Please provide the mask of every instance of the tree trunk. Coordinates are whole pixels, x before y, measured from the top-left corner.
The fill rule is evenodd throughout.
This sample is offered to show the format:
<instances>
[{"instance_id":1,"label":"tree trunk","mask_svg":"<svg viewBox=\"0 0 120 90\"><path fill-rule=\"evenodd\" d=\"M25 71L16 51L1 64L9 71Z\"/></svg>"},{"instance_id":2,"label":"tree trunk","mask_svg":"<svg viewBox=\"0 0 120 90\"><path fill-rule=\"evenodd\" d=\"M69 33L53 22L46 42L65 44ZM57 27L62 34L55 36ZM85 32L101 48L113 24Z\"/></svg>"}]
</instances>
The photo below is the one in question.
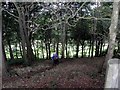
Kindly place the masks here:
<instances>
[{"instance_id":1,"label":"tree trunk","mask_svg":"<svg viewBox=\"0 0 120 90\"><path fill-rule=\"evenodd\" d=\"M91 57L93 57L94 49L94 37L93 35L92 44L91 42L92 46Z\"/></svg>"},{"instance_id":2,"label":"tree trunk","mask_svg":"<svg viewBox=\"0 0 120 90\"><path fill-rule=\"evenodd\" d=\"M0 81L2 82L2 76L7 76L7 64L6 66L7 62L6 64L7 59L6 58L5 51L2 40L2 3L0 3L0 49L2 52L0 55L1 58L0 63ZM2 89L2 84L1 82L0 85L0 89Z\"/></svg>"},{"instance_id":3,"label":"tree trunk","mask_svg":"<svg viewBox=\"0 0 120 90\"><path fill-rule=\"evenodd\" d=\"M82 59L84 56L84 43L85 41L83 39L81 44L82 46Z\"/></svg>"},{"instance_id":4,"label":"tree trunk","mask_svg":"<svg viewBox=\"0 0 120 90\"><path fill-rule=\"evenodd\" d=\"M13 52L11 47L10 40L7 41L8 43L10 55L10 59L13 60L14 60Z\"/></svg>"},{"instance_id":5,"label":"tree trunk","mask_svg":"<svg viewBox=\"0 0 120 90\"><path fill-rule=\"evenodd\" d=\"M36 54L34 54L36 59L36 57L37 57L35 45L34 40L32 40L32 44L34 48L34 53ZM37 49L38 49L38 48L37 47Z\"/></svg>"},{"instance_id":6,"label":"tree trunk","mask_svg":"<svg viewBox=\"0 0 120 90\"><path fill-rule=\"evenodd\" d=\"M36 53L36 57L39 58L39 52L38 43L38 39L36 43L37 43L36 46L36 50L37 48Z\"/></svg>"},{"instance_id":7,"label":"tree trunk","mask_svg":"<svg viewBox=\"0 0 120 90\"><path fill-rule=\"evenodd\" d=\"M68 58L68 55L67 50L68 52L67 47L67 29L66 32L66 40L65 38L66 44L66 58Z\"/></svg>"},{"instance_id":8,"label":"tree trunk","mask_svg":"<svg viewBox=\"0 0 120 90\"><path fill-rule=\"evenodd\" d=\"M17 42L16 44L16 57L18 60L18 54L17 51L18 53L17 48Z\"/></svg>"},{"instance_id":9,"label":"tree trunk","mask_svg":"<svg viewBox=\"0 0 120 90\"><path fill-rule=\"evenodd\" d=\"M101 40L100 44L101 42L100 47L100 52L99 56L103 55L102 54L102 50L103 44L103 40Z\"/></svg>"},{"instance_id":10,"label":"tree trunk","mask_svg":"<svg viewBox=\"0 0 120 90\"><path fill-rule=\"evenodd\" d=\"M28 24L27 26L26 21L30 20L29 19L29 10L26 9L25 11L25 7L19 7L16 2L13 2L18 12L19 16L18 20L19 22L20 31L20 35L22 40L21 40L23 52L23 56L25 61L28 66L29 63L29 66L34 59L34 56L33 51L31 45L32 47L31 42L31 34L32 36L31 32L28 31ZM26 14L27 18L26 20L25 16Z\"/></svg>"},{"instance_id":11,"label":"tree trunk","mask_svg":"<svg viewBox=\"0 0 120 90\"><path fill-rule=\"evenodd\" d=\"M43 42L41 42L42 46L42 54L44 60L44 47Z\"/></svg>"},{"instance_id":12,"label":"tree trunk","mask_svg":"<svg viewBox=\"0 0 120 90\"><path fill-rule=\"evenodd\" d=\"M20 42L19 43L20 53L22 58L23 58L22 49Z\"/></svg>"},{"instance_id":13,"label":"tree trunk","mask_svg":"<svg viewBox=\"0 0 120 90\"><path fill-rule=\"evenodd\" d=\"M115 2L114 0L113 6L113 10L112 14L111 23L109 30L109 44L107 45L109 45L107 54L105 60L101 66L99 70L99 72L101 72L106 69L107 65L108 60L109 60L113 57L113 53L115 45L117 30L118 21L119 11L119 2ZM106 71L107 71L108 70L106 70Z\"/></svg>"},{"instance_id":14,"label":"tree trunk","mask_svg":"<svg viewBox=\"0 0 120 90\"><path fill-rule=\"evenodd\" d=\"M55 45L56 45L54 41L53 45L53 49L55 53Z\"/></svg>"},{"instance_id":15,"label":"tree trunk","mask_svg":"<svg viewBox=\"0 0 120 90\"><path fill-rule=\"evenodd\" d=\"M76 58L78 58L79 46L79 42L77 42L76 49Z\"/></svg>"},{"instance_id":16,"label":"tree trunk","mask_svg":"<svg viewBox=\"0 0 120 90\"><path fill-rule=\"evenodd\" d=\"M3 51L2 56L2 76L7 76L8 72L7 71L8 66L7 68L7 58L6 58L4 46L2 46L2 53ZM1 46L1 45L0 44L0 46Z\"/></svg>"},{"instance_id":17,"label":"tree trunk","mask_svg":"<svg viewBox=\"0 0 120 90\"><path fill-rule=\"evenodd\" d=\"M48 45L48 44L45 43L46 50L46 54L47 56L46 58L47 60L49 55L48 54L48 47L47 49Z\"/></svg>"},{"instance_id":18,"label":"tree trunk","mask_svg":"<svg viewBox=\"0 0 120 90\"><path fill-rule=\"evenodd\" d=\"M118 40L118 51L116 52L120 53L120 40Z\"/></svg>"},{"instance_id":19,"label":"tree trunk","mask_svg":"<svg viewBox=\"0 0 120 90\"><path fill-rule=\"evenodd\" d=\"M65 44L65 33L66 29L65 31L66 27L65 29L66 25L65 23L61 24L63 25L62 30L62 35L63 33L62 38L62 57L60 58L64 58L64 54Z\"/></svg>"},{"instance_id":20,"label":"tree trunk","mask_svg":"<svg viewBox=\"0 0 120 90\"><path fill-rule=\"evenodd\" d=\"M50 60L51 58L51 53L50 46L50 42L48 45L49 57Z\"/></svg>"},{"instance_id":21,"label":"tree trunk","mask_svg":"<svg viewBox=\"0 0 120 90\"><path fill-rule=\"evenodd\" d=\"M57 42L56 51L57 55L59 55L59 42Z\"/></svg>"},{"instance_id":22,"label":"tree trunk","mask_svg":"<svg viewBox=\"0 0 120 90\"><path fill-rule=\"evenodd\" d=\"M108 51L106 57L106 62L113 57L113 53L115 45L116 38L117 30L118 23L119 9L119 2L114 2L113 5L113 10L111 22L111 25L109 29L109 42L108 46L109 44Z\"/></svg>"},{"instance_id":23,"label":"tree trunk","mask_svg":"<svg viewBox=\"0 0 120 90\"><path fill-rule=\"evenodd\" d=\"M90 42L89 49L89 58L91 55L91 39L90 41L89 44Z\"/></svg>"},{"instance_id":24,"label":"tree trunk","mask_svg":"<svg viewBox=\"0 0 120 90\"><path fill-rule=\"evenodd\" d=\"M34 60L34 56L31 43L32 32L30 32L27 28L26 22L27 21L30 19L29 18L29 16L27 12L25 14L24 12L25 9L22 7L21 9L22 19L23 25L22 23L24 31L24 32L26 43L27 48L27 52L28 64L31 65L33 60ZM25 15L27 16L27 19L26 21L26 18L25 19Z\"/></svg>"},{"instance_id":25,"label":"tree trunk","mask_svg":"<svg viewBox=\"0 0 120 90\"><path fill-rule=\"evenodd\" d=\"M16 2L14 2L14 6L15 5L19 15L19 19L18 17L20 31L21 40L23 53L23 57L25 61L26 65L28 62L28 60L26 51L25 47L26 49L26 43L25 38L26 40L24 32L22 18L23 20L21 13L21 11Z\"/></svg>"},{"instance_id":26,"label":"tree trunk","mask_svg":"<svg viewBox=\"0 0 120 90\"><path fill-rule=\"evenodd\" d=\"M96 39L96 47L95 56L98 57L99 55L99 53L100 41L97 41Z\"/></svg>"}]
</instances>

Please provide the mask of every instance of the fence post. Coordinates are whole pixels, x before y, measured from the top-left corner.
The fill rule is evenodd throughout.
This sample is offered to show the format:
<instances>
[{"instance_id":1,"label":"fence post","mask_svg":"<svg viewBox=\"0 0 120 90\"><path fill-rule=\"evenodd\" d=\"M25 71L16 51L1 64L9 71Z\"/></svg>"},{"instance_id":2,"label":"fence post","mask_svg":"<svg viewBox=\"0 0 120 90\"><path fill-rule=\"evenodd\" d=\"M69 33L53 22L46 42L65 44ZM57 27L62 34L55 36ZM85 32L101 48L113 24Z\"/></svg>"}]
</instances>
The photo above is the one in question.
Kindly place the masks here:
<instances>
[{"instance_id":1,"label":"fence post","mask_svg":"<svg viewBox=\"0 0 120 90\"><path fill-rule=\"evenodd\" d=\"M106 70L107 70L106 73L106 78L105 85L105 89L108 88L116 89L114 88L120 88L120 85L118 85L120 81L119 78L120 80L120 74L119 76L120 72L120 66L119 68L120 63L120 59L114 58L115 59L110 59L108 62L108 66Z\"/></svg>"}]
</instances>

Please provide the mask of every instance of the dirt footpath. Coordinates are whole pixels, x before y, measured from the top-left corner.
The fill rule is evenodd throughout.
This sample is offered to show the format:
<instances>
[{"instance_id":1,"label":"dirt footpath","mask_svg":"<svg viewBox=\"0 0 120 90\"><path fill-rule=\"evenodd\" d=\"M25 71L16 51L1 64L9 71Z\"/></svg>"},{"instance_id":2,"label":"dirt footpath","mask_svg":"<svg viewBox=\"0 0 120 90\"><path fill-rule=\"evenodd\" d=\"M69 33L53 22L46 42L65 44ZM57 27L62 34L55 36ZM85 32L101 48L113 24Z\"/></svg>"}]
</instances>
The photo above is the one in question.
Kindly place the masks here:
<instances>
[{"instance_id":1,"label":"dirt footpath","mask_svg":"<svg viewBox=\"0 0 120 90\"><path fill-rule=\"evenodd\" d=\"M54 67L52 67L51 62L47 60L41 63L37 63L30 67L15 67L13 68L13 72L17 72L18 75L15 74L10 77L4 77L3 80L3 88L103 88L104 86L105 79L105 75L103 74L98 74L98 69L102 62L103 62L104 58L84 58L80 59L72 59L62 60L62 62L58 65Z\"/></svg>"}]
</instances>

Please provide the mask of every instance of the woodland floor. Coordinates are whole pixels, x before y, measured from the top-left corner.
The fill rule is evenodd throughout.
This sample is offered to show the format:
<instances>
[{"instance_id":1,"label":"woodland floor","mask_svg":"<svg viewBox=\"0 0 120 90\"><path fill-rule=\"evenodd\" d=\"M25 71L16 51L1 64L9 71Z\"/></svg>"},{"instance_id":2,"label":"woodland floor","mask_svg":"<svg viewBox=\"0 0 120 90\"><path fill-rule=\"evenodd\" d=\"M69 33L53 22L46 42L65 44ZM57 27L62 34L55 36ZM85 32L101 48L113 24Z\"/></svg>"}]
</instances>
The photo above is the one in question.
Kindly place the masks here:
<instances>
[{"instance_id":1,"label":"woodland floor","mask_svg":"<svg viewBox=\"0 0 120 90\"><path fill-rule=\"evenodd\" d=\"M89 58L71 59L65 59L61 61L59 65L52 67L50 60L47 60L40 63L35 62L32 66L26 67L20 66L16 66L12 67L12 72L11 70L12 75L8 77L3 77L2 82L3 88L104 88L105 77L105 73L99 74L98 75L98 70L104 59L104 57L97 57L95 58ZM16 72L17 72L19 76L15 75L17 74L12 74Z\"/></svg>"}]
</instances>

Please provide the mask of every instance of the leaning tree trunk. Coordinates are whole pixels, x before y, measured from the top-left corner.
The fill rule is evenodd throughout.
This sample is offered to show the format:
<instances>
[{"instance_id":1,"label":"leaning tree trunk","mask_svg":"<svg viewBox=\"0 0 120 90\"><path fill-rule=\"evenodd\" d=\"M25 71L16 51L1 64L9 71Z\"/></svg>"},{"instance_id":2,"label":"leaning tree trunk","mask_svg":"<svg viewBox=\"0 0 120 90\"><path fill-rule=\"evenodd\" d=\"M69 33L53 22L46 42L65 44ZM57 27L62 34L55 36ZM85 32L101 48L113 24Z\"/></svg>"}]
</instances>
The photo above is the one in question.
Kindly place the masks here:
<instances>
[{"instance_id":1,"label":"leaning tree trunk","mask_svg":"<svg viewBox=\"0 0 120 90\"><path fill-rule=\"evenodd\" d=\"M107 61L113 57L113 53L115 46L116 37L117 31L118 22L119 12L119 2L114 2L113 5L113 10L112 15L111 24L109 30L109 41L108 46L109 44L108 50L105 61L104 65L106 66Z\"/></svg>"},{"instance_id":2,"label":"leaning tree trunk","mask_svg":"<svg viewBox=\"0 0 120 90\"><path fill-rule=\"evenodd\" d=\"M100 73L104 70L106 69L107 65L108 60L109 60L113 57L113 53L115 45L117 30L118 21L119 11L119 2L114 2L113 5L113 10L112 14L111 23L109 30L109 41L108 45L109 45L107 53L105 60L102 64L99 70L99 74ZM107 71L108 70L106 70L106 71Z\"/></svg>"}]
</instances>

